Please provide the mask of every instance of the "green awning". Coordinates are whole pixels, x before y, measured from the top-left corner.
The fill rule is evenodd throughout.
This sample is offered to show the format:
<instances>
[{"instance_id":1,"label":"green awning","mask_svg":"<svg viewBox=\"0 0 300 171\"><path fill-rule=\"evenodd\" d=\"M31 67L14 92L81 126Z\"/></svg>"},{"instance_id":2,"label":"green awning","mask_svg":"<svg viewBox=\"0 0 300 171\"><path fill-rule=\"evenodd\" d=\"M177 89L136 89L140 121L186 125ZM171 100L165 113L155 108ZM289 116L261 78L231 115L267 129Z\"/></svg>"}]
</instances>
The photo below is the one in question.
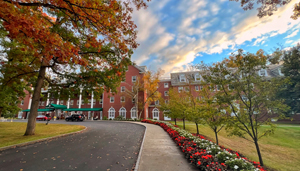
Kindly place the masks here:
<instances>
[{"instance_id":1,"label":"green awning","mask_svg":"<svg viewBox=\"0 0 300 171\"><path fill-rule=\"evenodd\" d=\"M63 109L63 111L101 111L104 109L100 108L71 108L67 109Z\"/></svg>"},{"instance_id":2,"label":"green awning","mask_svg":"<svg viewBox=\"0 0 300 171\"><path fill-rule=\"evenodd\" d=\"M44 112L53 111L55 109L38 109L38 112ZM23 112L30 112L30 109L25 109L27 110L23 110Z\"/></svg>"},{"instance_id":3,"label":"green awning","mask_svg":"<svg viewBox=\"0 0 300 171\"><path fill-rule=\"evenodd\" d=\"M44 108L53 109L67 109L67 106L63 105L51 104L48 105Z\"/></svg>"}]
</instances>

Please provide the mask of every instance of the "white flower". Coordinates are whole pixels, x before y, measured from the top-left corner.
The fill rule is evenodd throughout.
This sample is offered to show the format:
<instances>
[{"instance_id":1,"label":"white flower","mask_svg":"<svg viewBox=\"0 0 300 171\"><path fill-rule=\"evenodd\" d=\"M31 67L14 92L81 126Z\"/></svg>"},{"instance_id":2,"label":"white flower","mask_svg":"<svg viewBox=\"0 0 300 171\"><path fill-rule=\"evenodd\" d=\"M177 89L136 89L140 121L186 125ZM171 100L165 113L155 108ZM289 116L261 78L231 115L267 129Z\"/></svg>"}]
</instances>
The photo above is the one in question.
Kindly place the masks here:
<instances>
[{"instance_id":1,"label":"white flower","mask_svg":"<svg viewBox=\"0 0 300 171\"><path fill-rule=\"evenodd\" d=\"M234 169L238 169L239 168L236 164L234 167Z\"/></svg>"},{"instance_id":2,"label":"white flower","mask_svg":"<svg viewBox=\"0 0 300 171\"><path fill-rule=\"evenodd\" d=\"M229 159L229 157L226 157L226 159Z\"/></svg>"}]
</instances>

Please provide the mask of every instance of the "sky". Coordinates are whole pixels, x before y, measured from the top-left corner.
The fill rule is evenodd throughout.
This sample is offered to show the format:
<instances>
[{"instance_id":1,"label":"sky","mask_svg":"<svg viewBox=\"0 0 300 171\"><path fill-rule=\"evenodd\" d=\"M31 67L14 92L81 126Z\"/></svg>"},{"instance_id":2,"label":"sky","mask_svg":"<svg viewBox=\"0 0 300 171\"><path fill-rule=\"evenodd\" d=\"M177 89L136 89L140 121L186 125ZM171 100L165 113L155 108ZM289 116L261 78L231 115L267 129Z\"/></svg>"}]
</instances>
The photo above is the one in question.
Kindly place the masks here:
<instances>
[{"instance_id":1,"label":"sky","mask_svg":"<svg viewBox=\"0 0 300 171\"><path fill-rule=\"evenodd\" d=\"M257 10L244 11L238 2L226 0L151 0L147 9L142 9L133 13L133 18L138 28L137 42L141 45L133 53L132 60L139 65L145 65L150 70L156 71L159 68L165 71L164 77L169 77L169 73L176 72L186 71L189 65L197 64L203 62L209 64L228 58L231 53L241 49L247 52L255 53L257 50L262 49L268 54L272 53L273 49L279 47L286 48L294 46L300 41L300 19L296 20L291 19L293 5L298 1L293 0L287 5L278 8L273 15L261 18L257 18Z\"/></svg>"}]
</instances>

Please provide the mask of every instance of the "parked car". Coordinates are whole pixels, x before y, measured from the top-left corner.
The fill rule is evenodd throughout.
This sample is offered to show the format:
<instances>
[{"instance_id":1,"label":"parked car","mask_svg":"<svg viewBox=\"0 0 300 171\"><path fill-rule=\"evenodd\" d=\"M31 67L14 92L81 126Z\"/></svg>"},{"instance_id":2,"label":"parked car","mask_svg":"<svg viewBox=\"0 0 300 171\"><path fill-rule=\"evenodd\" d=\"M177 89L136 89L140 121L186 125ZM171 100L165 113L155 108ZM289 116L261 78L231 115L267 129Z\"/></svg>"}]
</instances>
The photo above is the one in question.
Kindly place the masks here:
<instances>
[{"instance_id":1,"label":"parked car","mask_svg":"<svg viewBox=\"0 0 300 171\"><path fill-rule=\"evenodd\" d=\"M38 115L36 118L36 120L40 120L44 121L49 120L47 121L51 120L51 118L49 115L48 117L44 115Z\"/></svg>"},{"instance_id":2,"label":"parked car","mask_svg":"<svg viewBox=\"0 0 300 171\"><path fill-rule=\"evenodd\" d=\"M66 121L83 121L85 118L86 117L82 114L72 114L72 115L65 118Z\"/></svg>"}]
</instances>

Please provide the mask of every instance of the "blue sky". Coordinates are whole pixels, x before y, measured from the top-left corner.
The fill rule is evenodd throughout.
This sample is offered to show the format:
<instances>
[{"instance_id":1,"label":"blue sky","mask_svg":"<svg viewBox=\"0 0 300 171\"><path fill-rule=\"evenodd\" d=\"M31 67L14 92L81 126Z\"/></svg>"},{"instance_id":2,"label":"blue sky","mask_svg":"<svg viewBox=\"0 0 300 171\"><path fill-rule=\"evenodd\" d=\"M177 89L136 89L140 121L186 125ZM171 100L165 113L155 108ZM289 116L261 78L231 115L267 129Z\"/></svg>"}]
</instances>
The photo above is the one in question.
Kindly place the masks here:
<instances>
[{"instance_id":1,"label":"blue sky","mask_svg":"<svg viewBox=\"0 0 300 171\"><path fill-rule=\"evenodd\" d=\"M272 49L277 48L279 44L285 48L295 46L300 40L300 19L296 20L291 19L293 5L298 1L294 0L287 5L279 8L272 17L257 18L257 10L244 11L237 2L226 0L151 0L147 9L142 9L133 13L133 17L135 22L138 27L138 36L137 40L140 45L131 58L139 65L145 65L151 70L163 69L166 77L171 72L185 71L188 65L202 62L209 63L220 61L229 56L231 52L235 52L236 50L241 48L248 52L255 52L261 48L267 53L272 53Z\"/></svg>"}]
</instances>

